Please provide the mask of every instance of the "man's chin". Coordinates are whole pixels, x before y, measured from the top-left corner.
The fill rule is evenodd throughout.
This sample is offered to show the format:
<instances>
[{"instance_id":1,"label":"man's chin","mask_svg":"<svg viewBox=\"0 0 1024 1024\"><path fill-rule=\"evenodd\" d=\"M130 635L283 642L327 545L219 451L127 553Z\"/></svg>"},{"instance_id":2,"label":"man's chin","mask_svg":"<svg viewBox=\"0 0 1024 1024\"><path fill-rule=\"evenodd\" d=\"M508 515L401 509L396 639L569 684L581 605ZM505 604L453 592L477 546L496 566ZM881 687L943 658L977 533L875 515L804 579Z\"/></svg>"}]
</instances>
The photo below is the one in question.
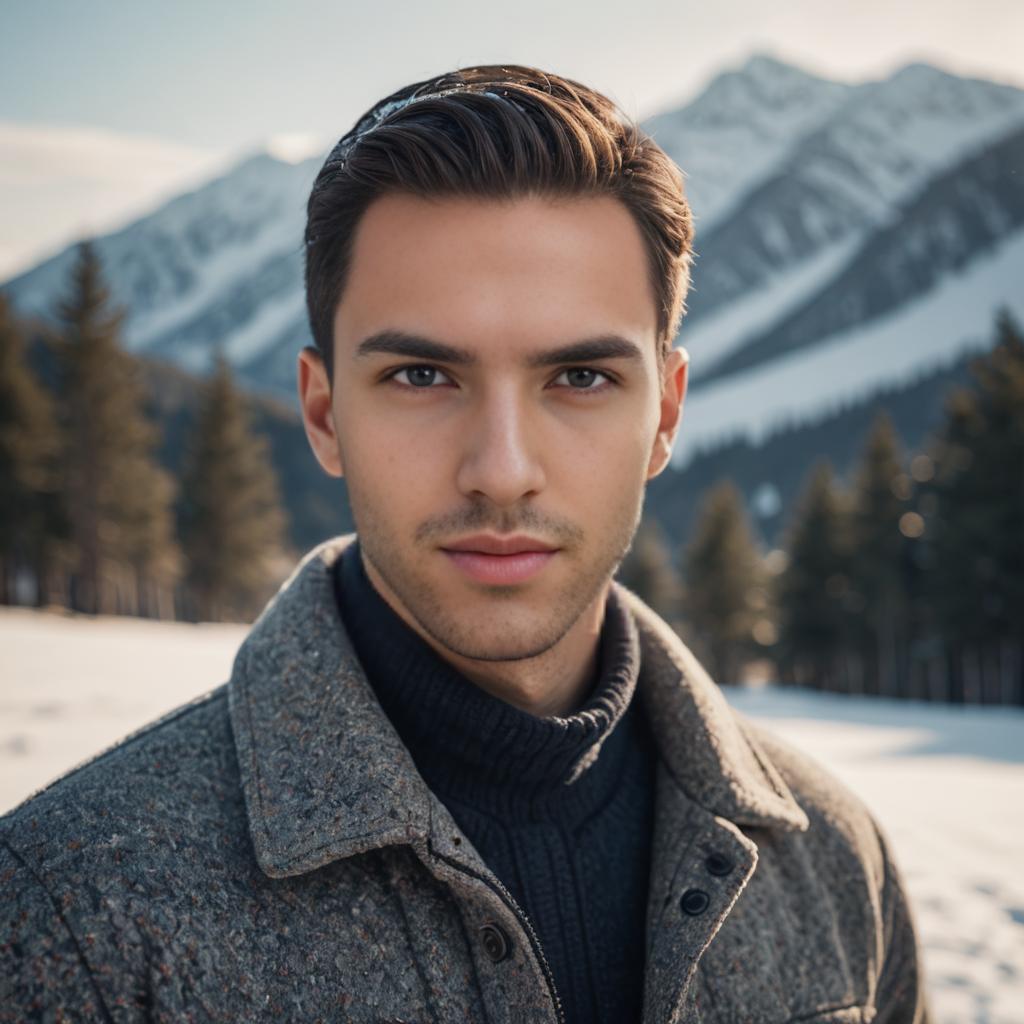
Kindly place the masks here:
<instances>
[{"instance_id":1,"label":"man's chin","mask_svg":"<svg viewBox=\"0 0 1024 1024\"><path fill-rule=\"evenodd\" d=\"M487 616L478 599L473 612L453 617L443 622L420 619L421 625L436 642L452 653L462 658L484 662L519 661L539 657L556 645L568 631L573 623L552 627L556 617L553 612L548 614L538 613L536 604L525 615L509 617L507 605Z\"/></svg>"}]
</instances>

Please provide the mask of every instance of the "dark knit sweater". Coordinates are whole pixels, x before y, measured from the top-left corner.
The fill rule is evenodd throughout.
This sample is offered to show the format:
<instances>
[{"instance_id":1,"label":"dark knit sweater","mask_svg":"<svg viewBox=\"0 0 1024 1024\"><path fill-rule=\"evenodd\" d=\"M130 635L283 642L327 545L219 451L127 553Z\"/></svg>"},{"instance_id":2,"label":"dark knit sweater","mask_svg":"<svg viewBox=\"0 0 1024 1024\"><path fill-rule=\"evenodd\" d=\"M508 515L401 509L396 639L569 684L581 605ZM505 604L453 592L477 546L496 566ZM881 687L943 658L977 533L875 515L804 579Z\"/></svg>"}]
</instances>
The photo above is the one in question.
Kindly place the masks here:
<instances>
[{"instance_id":1,"label":"dark knit sweater","mask_svg":"<svg viewBox=\"0 0 1024 1024\"><path fill-rule=\"evenodd\" d=\"M567 1022L629 1022L641 1019L645 954L645 924L653 819L654 743L634 696L639 665L638 636L629 611L611 594L606 607L596 679L580 707L567 718L535 716L487 693L456 671L403 622L369 582L356 542L339 559L335 580L340 611L358 657L382 705L428 785L529 918L550 967Z\"/></svg>"}]
</instances>

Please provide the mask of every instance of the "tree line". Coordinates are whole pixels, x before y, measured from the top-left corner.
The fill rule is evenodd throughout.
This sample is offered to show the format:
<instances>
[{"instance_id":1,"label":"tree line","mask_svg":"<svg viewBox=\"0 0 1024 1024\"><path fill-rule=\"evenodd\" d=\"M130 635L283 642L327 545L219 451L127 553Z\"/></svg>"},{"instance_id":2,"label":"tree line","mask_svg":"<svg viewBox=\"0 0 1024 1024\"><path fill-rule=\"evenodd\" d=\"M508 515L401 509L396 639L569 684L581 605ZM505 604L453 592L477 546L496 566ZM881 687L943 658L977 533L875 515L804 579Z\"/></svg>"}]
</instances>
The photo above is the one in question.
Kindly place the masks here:
<instances>
[{"instance_id":1,"label":"tree line","mask_svg":"<svg viewBox=\"0 0 1024 1024\"><path fill-rule=\"evenodd\" d=\"M123 349L124 310L113 305L98 253L90 240L79 244L64 294L54 306L52 324L31 324L17 317L7 297L0 292L0 603L63 607L90 614L125 614L194 620L245 619L258 609L285 551L285 517L265 438L252 431L246 406L221 352L203 385L179 480L157 460L160 432L148 414L139 361ZM39 343L48 376L34 369L29 343Z\"/></svg>"},{"instance_id":2,"label":"tree line","mask_svg":"<svg viewBox=\"0 0 1024 1024\"><path fill-rule=\"evenodd\" d=\"M1007 309L996 314L994 347L971 363L971 385L951 392L942 426L920 452L905 453L889 419L883 413L875 421L849 481L841 479L827 459L812 466L779 548L764 553L751 530L743 497L727 480L709 489L677 572L665 532L655 523L643 523L619 576L674 624L721 682L738 683L756 667L784 684L834 692L966 703L1024 704L1024 334Z\"/></svg>"}]
</instances>

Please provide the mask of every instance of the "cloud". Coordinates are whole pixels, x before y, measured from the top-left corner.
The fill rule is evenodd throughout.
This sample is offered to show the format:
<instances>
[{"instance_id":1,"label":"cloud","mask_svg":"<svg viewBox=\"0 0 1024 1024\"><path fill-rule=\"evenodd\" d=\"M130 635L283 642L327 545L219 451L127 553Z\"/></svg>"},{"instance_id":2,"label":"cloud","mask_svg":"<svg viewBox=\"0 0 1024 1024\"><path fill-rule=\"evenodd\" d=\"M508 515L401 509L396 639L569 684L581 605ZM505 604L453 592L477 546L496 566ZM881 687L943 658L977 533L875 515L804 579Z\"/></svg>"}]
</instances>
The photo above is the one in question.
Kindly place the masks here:
<instances>
[{"instance_id":1,"label":"cloud","mask_svg":"<svg viewBox=\"0 0 1024 1024\"><path fill-rule=\"evenodd\" d=\"M203 149L155 137L123 134L103 129L0 121L0 274L0 280L7 279L84 235L114 230L184 190L194 187L228 166L232 154Z\"/></svg>"}]
</instances>

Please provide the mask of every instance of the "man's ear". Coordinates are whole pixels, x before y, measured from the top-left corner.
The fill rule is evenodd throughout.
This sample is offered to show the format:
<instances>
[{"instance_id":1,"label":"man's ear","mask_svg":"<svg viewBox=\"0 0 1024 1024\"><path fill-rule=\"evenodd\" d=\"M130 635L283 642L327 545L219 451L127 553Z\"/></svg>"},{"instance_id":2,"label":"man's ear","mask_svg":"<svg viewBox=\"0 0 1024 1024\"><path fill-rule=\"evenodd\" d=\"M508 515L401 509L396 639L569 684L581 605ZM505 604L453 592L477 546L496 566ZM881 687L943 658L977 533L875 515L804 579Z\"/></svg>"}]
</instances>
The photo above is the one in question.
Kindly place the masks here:
<instances>
[{"instance_id":1,"label":"man's ear","mask_svg":"<svg viewBox=\"0 0 1024 1024\"><path fill-rule=\"evenodd\" d=\"M664 368L661 377L662 387L660 399L660 414L658 428L651 454L646 478L650 480L662 472L670 460L674 442L682 417L682 410L687 388L689 355L684 348L672 348L666 356Z\"/></svg>"},{"instance_id":2,"label":"man's ear","mask_svg":"<svg viewBox=\"0 0 1024 1024\"><path fill-rule=\"evenodd\" d=\"M341 478L344 474L333 411L331 386L321 353L313 346L305 346L298 356L297 374L299 396L305 431L310 445L317 460L328 475Z\"/></svg>"}]
</instances>

